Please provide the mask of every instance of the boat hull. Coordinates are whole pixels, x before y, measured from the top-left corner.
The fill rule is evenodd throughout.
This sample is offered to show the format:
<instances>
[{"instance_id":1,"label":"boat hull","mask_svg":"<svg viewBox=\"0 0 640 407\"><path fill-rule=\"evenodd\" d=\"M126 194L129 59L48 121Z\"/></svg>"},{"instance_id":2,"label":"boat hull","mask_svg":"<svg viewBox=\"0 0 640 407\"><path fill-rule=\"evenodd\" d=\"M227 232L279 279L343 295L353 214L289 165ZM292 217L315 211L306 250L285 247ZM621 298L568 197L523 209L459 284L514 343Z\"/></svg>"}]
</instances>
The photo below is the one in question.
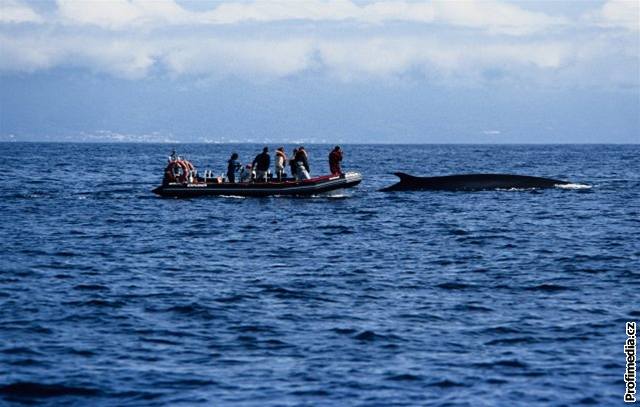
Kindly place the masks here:
<instances>
[{"instance_id":1,"label":"boat hull","mask_svg":"<svg viewBox=\"0 0 640 407\"><path fill-rule=\"evenodd\" d=\"M248 196L253 197L276 196L306 196L315 195L339 189L354 187L362 181L362 177L359 173L352 172L341 175L316 177L308 180L261 183L257 182L247 183L182 183L173 183L158 187L152 191L163 197L175 197L184 198L204 196Z\"/></svg>"}]
</instances>

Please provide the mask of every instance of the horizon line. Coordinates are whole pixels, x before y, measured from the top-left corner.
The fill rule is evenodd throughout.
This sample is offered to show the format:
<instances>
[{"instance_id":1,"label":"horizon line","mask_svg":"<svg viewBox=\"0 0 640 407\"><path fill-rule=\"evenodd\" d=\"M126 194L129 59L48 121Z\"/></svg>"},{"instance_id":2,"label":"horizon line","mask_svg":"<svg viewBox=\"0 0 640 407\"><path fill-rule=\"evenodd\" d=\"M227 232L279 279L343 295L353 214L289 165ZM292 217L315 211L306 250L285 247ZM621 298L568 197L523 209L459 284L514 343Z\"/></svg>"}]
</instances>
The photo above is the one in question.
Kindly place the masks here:
<instances>
[{"instance_id":1,"label":"horizon line","mask_svg":"<svg viewBox=\"0 0 640 407\"><path fill-rule=\"evenodd\" d=\"M530 145L534 146L549 145L632 145L630 146L640 145L640 141L635 142L556 142L552 143L536 142L481 142L477 143L463 142L421 142L409 143L365 142L260 142L214 142L192 141L117 141L113 140L109 141L89 141L49 140L40 141L32 140L0 140L0 144L133 144L150 145L154 144L171 145L185 144L216 145L270 145L274 144L289 145L298 145L302 144L313 145L405 145L409 146L422 145Z\"/></svg>"}]
</instances>

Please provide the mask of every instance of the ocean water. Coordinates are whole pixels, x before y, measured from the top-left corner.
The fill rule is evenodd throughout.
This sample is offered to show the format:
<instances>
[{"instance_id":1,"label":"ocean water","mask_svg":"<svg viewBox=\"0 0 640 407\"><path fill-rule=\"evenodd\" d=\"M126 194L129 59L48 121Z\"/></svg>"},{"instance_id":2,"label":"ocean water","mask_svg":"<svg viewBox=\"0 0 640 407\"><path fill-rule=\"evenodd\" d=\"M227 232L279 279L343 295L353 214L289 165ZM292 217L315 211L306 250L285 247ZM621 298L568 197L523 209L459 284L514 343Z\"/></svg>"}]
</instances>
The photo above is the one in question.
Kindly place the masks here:
<instances>
[{"instance_id":1,"label":"ocean water","mask_svg":"<svg viewBox=\"0 0 640 407\"><path fill-rule=\"evenodd\" d=\"M159 183L171 145L131 144L0 144L5 159L0 195L0 404L103 406L299 406L528 406L623 405L625 321L639 321L640 255L640 145L588 145L491 146L469 145L345 145L345 169L363 172L364 180L359 187L335 194L308 198L236 198L160 199L150 192ZM377 192L396 181L391 172L399 170L418 175L439 175L470 172L504 172L566 179L582 186L567 189L466 192ZM262 148L256 145L187 144L175 146L202 170L224 171L224 160L234 150L247 162ZM326 156L332 146L309 146L312 174L327 172Z\"/></svg>"}]
</instances>

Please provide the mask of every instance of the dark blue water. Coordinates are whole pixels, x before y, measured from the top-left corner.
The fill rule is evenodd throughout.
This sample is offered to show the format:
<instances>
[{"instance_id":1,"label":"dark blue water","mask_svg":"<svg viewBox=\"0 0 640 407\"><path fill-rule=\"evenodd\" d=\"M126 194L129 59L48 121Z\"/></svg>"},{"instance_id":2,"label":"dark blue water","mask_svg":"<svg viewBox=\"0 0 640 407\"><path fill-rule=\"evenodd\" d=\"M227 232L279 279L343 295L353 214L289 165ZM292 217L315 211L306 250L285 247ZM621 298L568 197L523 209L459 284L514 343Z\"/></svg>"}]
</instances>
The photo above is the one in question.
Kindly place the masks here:
<instances>
[{"instance_id":1,"label":"dark blue water","mask_svg":"<svg viewBox=\"0 0 640 407\"><path fill-rule=\"evenodd\" d=\"M27 402L43 405L113 406L134 405L345 406L440 405L463 406L550 405L621 405L624 393L624 321L639 320L638 291L640 284L640 173L640 146L345 146L345 168L362 172L365 178L359 187L337 195L308 198L240 198L159 199L149 192L159 182L170 145L0 144L4 158L0 207L0 404ZM398 170L424 175L476 172L505 172L567 179L592 188L522 191L377 193L378 189L396 181L390 172ZM223 162L233 149L246 161L262 146L185 145L177 147L202 169L224 170ZM326 172L329 146L310 146L312 173Z\"/></svg>"}]
</instances>

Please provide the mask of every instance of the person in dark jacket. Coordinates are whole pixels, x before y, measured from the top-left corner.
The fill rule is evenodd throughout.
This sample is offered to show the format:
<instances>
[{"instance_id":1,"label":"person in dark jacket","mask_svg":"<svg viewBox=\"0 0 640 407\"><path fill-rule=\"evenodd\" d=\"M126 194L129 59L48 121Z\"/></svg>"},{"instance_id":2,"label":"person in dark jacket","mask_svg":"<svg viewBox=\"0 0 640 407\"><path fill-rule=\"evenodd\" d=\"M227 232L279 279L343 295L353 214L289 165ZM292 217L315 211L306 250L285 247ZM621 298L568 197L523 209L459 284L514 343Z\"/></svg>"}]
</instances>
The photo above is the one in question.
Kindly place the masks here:
<instances>
[{"instance_id":1,"label":"person in dark jacket","mask_svg":"<svg viewBox=\"0 0 640 407\"><path fill-rule=\"evenodd\" d=\"M291 155L290 154L289 164L290 168L291 176L295 178L296 176L297 169L296 160L295 160L298 149L294 148Z\"/></svg>"},{"instance_id":2,"label":"person in dark jacket","mask_svg":"<svg viewBox=\"0 0 640 407\"><path fill-rule=\"evenodd\" d=\"M270 156L268 152L268 147L264 147L263 152L257 155L253 161L252 166L255 170L256 174L256 180L266 182L271 160Z\"/></svg>"},{"instance_id":3,"label":"person in dark jacket","mask_svg":"<svg viewBox=\"0 0 640 407\"><path fill-rule=\"evenodd\" d=\"M242 167L241 163L238 160L239 157L237 153L234 152L228 161L227 174L228 182L233 183L235 183L236 174Z\"/></svg>"},{"instance_id":4,"label":"person in dark jacket","mask_svg":"<svg viewBox=\"0 0 640 407\"><path fill-rule=\"evenodd\" d=\"M341 162L343 158L343 153L339 146L335 146L329 155L329 161L330 173L333 175L337 175L342 174L341 166Z\"/></svg>"},{"instance_id":5,"label":"person in dark jacket","mask_svg":"<svg viewBox=\"0 0 640 407\"><path fill-rule=\"evenodd\" d=\"M308 156L303 146L300 146L295 156L296 172L296 179L309 179L310 177L309 171L310 172L308 160Z\"/></svg>"}]
</instances>

